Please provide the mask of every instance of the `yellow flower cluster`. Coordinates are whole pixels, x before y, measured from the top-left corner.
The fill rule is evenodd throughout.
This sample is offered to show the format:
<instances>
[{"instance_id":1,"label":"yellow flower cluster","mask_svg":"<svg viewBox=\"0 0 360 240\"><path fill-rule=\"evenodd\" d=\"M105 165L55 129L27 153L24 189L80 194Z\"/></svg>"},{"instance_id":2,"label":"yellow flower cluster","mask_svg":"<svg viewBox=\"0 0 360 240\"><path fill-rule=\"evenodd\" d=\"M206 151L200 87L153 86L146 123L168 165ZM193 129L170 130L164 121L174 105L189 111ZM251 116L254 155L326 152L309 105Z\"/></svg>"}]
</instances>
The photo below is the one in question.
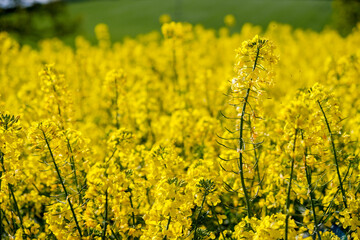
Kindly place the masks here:
<instances>
[{"instance_id":1,"label":"yellow flower cluster","mask_svg":"<svg viewBox=\"0 0 360 240\"><path fill-rule=\"evenodd\" d=\"M230 15L225 18L226 26L218 31L188 24L171 22L169 16L162 16L162 34L155 32L113 43L106 25L100 23L95 30L99 43L95 45L77 36L74 49L55 39L42 41L37 49L20 45L5 32L0 34L0 239L7 239L270 239L360 239L360 146L360 101L358 97L360 86L360 28L345 38L330 30L317 33L272 23L266 31L246 23L240 32L230 35L230 28L236 20Z\"/></svg>"},{"instance_id":2,"label":"yellow flower cluster","mask_svg":"<svg viewBox=\"0 0 360 240\"><path fill-rule=\"evenodd\" d=\"M238 77L233 80L233 84L236 90L244 88L252 88L250 89L257 92L265 86L271 84L273 79L274 72L273 71L273 65L277 63L278 59L274 51L275 47L273 43L266 39L262 39L257 35L251 40L242 42L242 47L236 50L236 56L235 71Z\"/></svg>"}]
</instances>

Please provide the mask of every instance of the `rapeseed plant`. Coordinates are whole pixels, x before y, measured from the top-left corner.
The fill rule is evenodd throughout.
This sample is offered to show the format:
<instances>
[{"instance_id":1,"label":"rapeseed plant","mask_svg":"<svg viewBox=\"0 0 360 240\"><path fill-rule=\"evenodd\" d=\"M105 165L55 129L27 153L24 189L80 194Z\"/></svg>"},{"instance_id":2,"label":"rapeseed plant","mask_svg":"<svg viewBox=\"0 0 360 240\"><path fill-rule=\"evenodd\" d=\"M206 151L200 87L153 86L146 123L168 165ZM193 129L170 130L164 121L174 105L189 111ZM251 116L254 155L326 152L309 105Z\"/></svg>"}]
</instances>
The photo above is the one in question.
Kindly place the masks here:
<instances>
[{"instance_id":1,"label":"rapeseed plant","mask_svg":"<svg viewBox=\"0 0 360 240\"><path fill-rule=\"evenodd\" d=\"M120 43L112 42L108 27L102 23L95 28L98 44L93 45L82 37L77 37L74 49L55 39L41 41L37 49L20 45L6 33L0 34L0 238L5 239L289 239L360 239L359 170L360 102L358 98L360 83L360 53L357 47L360 37L359 28L344 39L331 29L316 33L274 23L265 31L249 24L244 25L241 32L230 34L230 28L236 21L231 15L225 18L225 26L218 31L188 24L171 22L169 16L163 16L162 34L155 32L127 39Z\"/></svg>"}]
</instances>

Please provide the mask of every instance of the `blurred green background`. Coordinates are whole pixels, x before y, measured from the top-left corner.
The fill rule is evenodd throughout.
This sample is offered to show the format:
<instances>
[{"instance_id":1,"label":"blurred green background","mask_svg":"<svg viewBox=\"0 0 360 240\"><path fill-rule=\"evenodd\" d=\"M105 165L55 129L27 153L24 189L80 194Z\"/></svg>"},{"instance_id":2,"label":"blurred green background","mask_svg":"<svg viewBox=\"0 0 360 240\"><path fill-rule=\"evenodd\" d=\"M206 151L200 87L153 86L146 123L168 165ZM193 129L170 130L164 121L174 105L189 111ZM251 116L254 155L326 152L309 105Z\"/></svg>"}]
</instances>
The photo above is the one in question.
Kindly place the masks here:
<instances>
[{"instance_id":1,"label":"blurred green background","mask_svg":"<svg viewBox=\"0 0 360 240\"><path fill-rule=\"evenodd\" d=\"M161 25L158 18L163 14L169 14L172 20L188 22L195 24L201 24L208 28L213 28L217 29L224 26L224 16L228 14L235 15L236 24L231 31L239 31L244 23L250 23L261 26L265 29L271 21L289 24L296 28L311 29L319 32L326 27L335 27L344 35L348 34L359 18L360 11L359 0L235 0L97 0L57 1L46 4L36 4L29 7L24 7L20 0L0 0L2 7L0 11L0 30L9 32L22 43L34 45L41 39L57 37L63 40L68 44L73 45L74 36L82 35L91 41L95 42L94 26L99 23L106 23L109 27L111 35L113 41L121 41L126 35L131 37L160 29ZM14 9L4 7L5 2L13 2ZM28 0L28 4L33 1Z\"/></svg>"}]
</instances>

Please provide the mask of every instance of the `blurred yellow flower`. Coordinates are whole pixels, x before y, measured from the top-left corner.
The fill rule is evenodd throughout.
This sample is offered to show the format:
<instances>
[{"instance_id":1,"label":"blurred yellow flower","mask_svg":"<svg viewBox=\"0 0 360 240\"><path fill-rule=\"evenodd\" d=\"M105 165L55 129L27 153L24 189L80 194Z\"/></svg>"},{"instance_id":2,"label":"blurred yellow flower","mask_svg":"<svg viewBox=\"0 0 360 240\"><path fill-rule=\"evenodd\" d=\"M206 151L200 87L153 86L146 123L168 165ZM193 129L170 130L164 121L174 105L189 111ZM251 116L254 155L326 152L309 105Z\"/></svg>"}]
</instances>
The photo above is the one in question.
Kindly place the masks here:
<instances>
[{"instance_id":1,"label":"blurred yellow flower","mask_svg":"<svg viewBox=\"0 0 360 240\"><path fill-rule=\"evenodd\" d=\"M234 16L235 15L229 14L224 17L224 22L226 26L231 27L235 25L236 24L236 20Z\"/></svg>"}]
</instances>

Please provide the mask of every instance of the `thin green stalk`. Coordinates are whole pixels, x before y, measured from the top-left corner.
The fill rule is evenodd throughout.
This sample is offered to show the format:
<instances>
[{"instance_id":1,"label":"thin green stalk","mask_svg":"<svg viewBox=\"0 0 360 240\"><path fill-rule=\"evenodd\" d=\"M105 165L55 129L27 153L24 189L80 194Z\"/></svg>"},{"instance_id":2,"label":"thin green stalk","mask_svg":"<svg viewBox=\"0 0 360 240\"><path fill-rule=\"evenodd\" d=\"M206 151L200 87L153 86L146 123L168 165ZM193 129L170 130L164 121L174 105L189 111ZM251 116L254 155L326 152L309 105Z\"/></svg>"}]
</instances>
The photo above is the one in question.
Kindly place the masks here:
<instances>
[{"instance_id":1,"label":"thin green stalk","mask_svg":"<svg viewBox=\"0 0 360 240\"><path fill-rule=\"evenodd\" d=\"M130 188L130 195L129 196L131 208L134 209L132 198L132 193ZM135 224L135 218L134 211L132 211L132 215L133 225L134 229L135 227L136 222Z\"/></svg>"},{"instance_id":2,"label":"thin green stalk","mask_svg":"<svg viewBox=\"0 0 360 240\"><path fill-rule=\"evenodd\" d=\"M167 223L166 230L170 229L169 228L169 227L171 220L171 215L169 214L168 222ZM166 234L163 238L163 240L167 240L167 236Z\"/></svg>"},{"instance_id":3,"label":"thin green stalk","mask_svg":"<svg viewBox=\"0 0 360 240\"><path fill-rule=\"evenodd\" d=\"M12 184L8 184L8 186L10 190L11 195L13 199L15 207L15 211L16 210L20 220L20 224L23 231L25 234L23 224L23 220L21 215L19 207L15 196Z\"/></svg>"},{"instance_id":4,"label":"thin green stalk","mask_svg":"<svg viewBox=\"0 0 360 240\"><path fill-rule=\"evenodd\" d=\"M243 138L244 118L245 113L248 99L250 91L250 88L248 88L244 100L243 108L242 109L242 113L240 121L240 126L239 145L239 150L240 148L239 155L239 160L238 164L241 183L243 190L245 198L247 209L247 214L250 219L252 216L252 212L250 204L250 199L247 192L243 170L243 158L244 142Z\"/></svg>"},{"instance_id":5,"label":"thin green stalk","mask_svg":"<svg viewBox=\"0 0 360 240\"><path fill-rule=\"evenodd\" d=\"M318 236L320 240L321 240L321 238L318 227L318 223L316 213L315 205L314 200L315 198L313 190L311 187L311 181L307 180L308 182L308 187L310 191L310 198L311 204L313 215L315 225L314 228L315 232ZM309 175L307 168L307 166L305 166L305 169L307 177L307 179Z\"/></svg>"},{"instance_id":6,"label":"thin green stalk","mask_svg":"<svg viewBox=\"0 0 360 240\"><path fill-rule=\"evenodd\" d=\"M306 177L307 177L308 187L310 191L310 200L313 214L314 222L315 226L314 227L315 232L318 236L319 240L321 240L321 238L318 227L318 223L317 218L315 205L314 201L315 197L313 190L311 187L311 180L309 178L308 166L305 165Z\"/></svg>"},{"instance_id":7,"label":"thin green stalk","mask_svg":"<svg viewBox=\"0 0 360 240\"><path fill-rule=\"evenodd\" d=\"M260 173L259 166L258 162L259 164L259 159L257 155L255 144L253 140L252 133L252 131L250 131L250 136L251 142L253 146L254 157L255 161L255 167L254 165L255 170L259 183L260 188L262 189L262 183ZM249 127L251 130L251 121L249 116ZM255 178L254 179L255 181Z\"/></svg>"},{"instance_id":8,"label":"thin green stalk","mask_svg":"<svg viewBox=\"0 0 360 240\"><path fill-rule=\"evenodd\" d=\"M2 213L0 210L0 240L2 239L3 232L2 221Z\"/></svg>"},{"instance_id":9,"label":"thin green stalk","mask_svg":"<svg viewBox=\"0 0 360 240\"><path fill-rule=\"evenodd\" d=\"M58 112L58 113L61 118L62 114L61 111L60 104L57 104ZM56 94L57 94L56 88L54 84L53 86L53 89Z\"/></svg>"},{"instance_id":10,"label":"thin green stalk","mask_svg":"<svg viewBox=\"0 0 360 240\"><path fill-rule=\"evenodd\" d=\"M319 223L326 223L327 221L331 216L331 214L329 213L336 198L339 193L340 189L338 188L332 199L329 204L321 218L320 217ZM351 165L352 164L350 164L346 173L343 179L344 182L345 180L346 179L350 169ZM325 220L323 220L326 215L328 215Z\"/></svg>"},{"instance_id":11,"label":"thin green stalk","mask_svg":"<svg viewBox=\"0 0 360 240\"><path fill-rule=\"evenodd\" d=\"M77 218L68 193L64 184L64 182L60 173L60 171L57 165L49 143L45 133L42 129L43 136L49 151L55 168L59 179L65 194L65 196L68 202L73 216L75 221L78 232L81 238L82 238L82 234Z\"/></svg>"},{"instance_id":12,"label":"thin green stalk","mask_svg":"<svg viewBox=\"0 0 360 240\"><path fill-rule=\"evenodd\" d=\"M310 192L310 199L313 215L315 227L314 225L314 231L318 236L319 240L321 240L321 238L318 227L318 223L317 218L315 204L314 202L315 198L314 192L312 186L311 175L311 171L310 173L309 168L306 163L306 158L308 154L307 155L307 150L305 147L304 158L304 162L306 177L308 185L308 188ZM303 140L303 132L301 132L302 138Z\"/></svg>"},{"instance_id":13,"label":"thin green stalk","mask_svg":"<svg viewBox=\"0 0 360 240\"><path fill-rule=\"evenodd\" d=\"M332 147L333 154L334 156L334 160L336 168L338 178L339 182L340 189L342 194L342 198L345 208L347 208L347 201L344 188L343 189L343 185L340 173L339 167L336 150L333 138L333 135L328 121L325 113L323 109L319 100L317 100L317 102L322 112L329 134Z\"/></svg>"},{"instance_id":14,"label":"thin green stalk","mask_svg":"<svg viewBox=\"0 0 360 240\"><path fill-rule=\"evenodd\" d=\"M204 195L200 208L196 221L194 231L194 239L196 240L197 238L196 239L197 235L197 230L199 222L199 218L203 209L204 204L206 199L207 194L206 190L204 194Z\"/></svg>"},{"instance_id":15,"label":"thin green stalk","mask_svg":"<svg viewBox=\"0 0 360 240\"><path fill-rule=\"evenodd\" d=\"M9 183L8 182L8 186L10 193L10 195L13 200L15 208L16 211L20 221L20 226L23 231L24 235L25 233L23 224L23 220L20 211L20 209L17 202L14 192L13 185ZM4 172L6 172L4 164L4 155L1 151L0 153L2 169L1 176L3 171ZM2 221L0 224L2 229ZM15 231L16 231L15 227L14 230ZM2 230L3 232L3 229Z\"/></svg>"},{"instance_id":16,"label":"thin green stalk","mask_svg":"<svg viewBox=\"0 0 360 240\"><path fill-rule=\"evenodd\" d=\"M50 76L52 75L48 75L50 78L52 82L52 87L54 91L54 92L57 96L58 94L57 90L55 86L54 79ZM61 108L60 109L60 104L57 102L58 113L60 117L62 117Z\"/></svg>"},{"instance_id":17,"label":"thin green stalk","mask_svg":"<svg viewBox=\"0 0 360 240\"><path fill-rule=\"evenodd\" d=\"M2 216L2 212L0 207L0 240L2 239L3 233ZM3 157L4 155L1 151L0 153L1 165L3 165ZM2 171L0 171L0 191L1 191L2 175Z\"/></svg>"},{"instance_id":18,"label":"thin green stalk","mask_svg":"<svg viewBox=\"0 0 360 240\"><path fill-rule=\"evenodd\" d=\"M360 182L355 192L355 197L356 195L360 190Z\"/></svg>"},{"instance_id":19,"label":"thin green stalk","mask_svg":"<svg viewBox=\"0 0 360 240\"><path fill-rule=\"evenodd\" d=\"M246 90L246 94L244 98L244 102L242 108L241 116L240 120L239 141L239 160L238 164L241 183L245 198L247 210L247 214L249 218L251 218L253 214L252 213L252 209L250 204L250 200L249 196L247 192L244 175L243 170L243 157L244 145L243 134L245 118L246 108L248 103L248 99L250 94L250 87ZM253 71L256 69L257 63L259 56L260 51L260 47L257 48L257 53L254 64L252 69Z\"/></svg>"},{"instance_id":20,"label":"thin green stalk","mask_svg":"<svg viewBox=\"0 0 360 240\"><path fill-rule=\"evenodd\" d=\"M1 212L3 216L3 218L10 227L10 223L6 216L5 212L3 212L5 211L1 209L0 213ZM6 233L5 229L4 232L5 233Z\"/></svg>"},{"instance_id":21,"label":"thin green stalk","mask_svg":"<svg viewBox=\"0 0 360 240\"><path fill-rule=\"evenodd\" d=\"M114 239L121 240L119 238L112 228L110 226L110 231L111 229L112 235L116 238Z\"/></svg>"},{"instance_id":22,"label":"thin green stalk","mask_svg":"<svg viewBox=\"0 0 360 240\"><path fill-rule=\"evenodd\" d=\"M105 197L105 215L104 224L103 231L102 240L105 240L106 238L106 232L108 220L108 191L106 188Z\"/></svg>"},{"instance_id":23,"label":"thin green stalk","mask_svg":"<svg viewBox=\"0 0 360 240\"><path fill-rule=\"evenodd\" d=\"M15 212L11 211L11 220L13 231L14 235L15 234L17 229L15 217L14 219L14 213ZM9 194L9 200L11 197L9 192Z\"/></svg>"},{"instance_id":24,"label":"thin green stalk","mask_svg":"<svg viewBox=\"0 0 360 240\"><path fill-rule=\"evenodd\" d=\"M115 111L116 117L115 115L116 119L116 129L119 129L120 128L119 115L119 111L118 100L119 96L118 89L117 79L115 77L115 109L116 113Z\"/></svg>"},{"instance_id":25,"label":"thin green stalk","mask_svg":"<svg viewBox=\"0 0 360 240\"><path fill-rule=\"evenodd\" d=\"M288 240L288 225L289 219L290 213L289 215L290 199L291 188L292 182L294 169L294 165L296 157L295 152L296 148L296 144L298 129L295 129L295 133L293 147L293 157L291 161L291 167L290 178L288 186L286 204L286 210L285 229L285 240Z\"/></svg>"},{"instance_id":26,"label":"thin green stalk","mask_svg":"<svg viewBox=\"0 0 360 240\"><path fill-rule=\"evenodd\" d=\"M221 230L220 225L221 225L219 221L217 216L216 215L216 211L215 213L214 207L215 206L211 205L211 210L216 219L217 222L219 227L219 230L224 240L226 239L222 231Z\"/></svg>"},{"instance_id":27,"label":"thin green stalk","mask_svg":"<svg viewBox=\"0 0 360 240\"><path fill-rule=\"evenodd\" d=\"M173 66L173 70L174 78L176 85L178 82L178 73L176 67L177 63L176 58L176 51L175 46L173 46L173 50L172 52L173 60L172 62Z\"/></svg>"},{"instance_id":28,"label":"thin green stalk","mask_svg":"<svg viewBox=\"0 0 360 240\"><path fill-rule=\"evenodd\" d=\"M102 239L105 240L106 238L106 231L108 223L108 204L109 206L108 199L108 187L105 192L105 214L104 221L103 232ZM117 149L118 148L115 148L112 154L108 160L109 161L105 161L105 158L104 161L106 165L105 174L106 179L108 178L108 174L106 170L108 169L108 162L111 160L115 153ZM111 230L111 227L110 228Z\"/></svg>"},{"instance_id":29,"label":"thin green stalk","mask_svg":"<svg viewBox=\"0 0 360 240\"><path fill-rule=\"evenodd\" d=\"M82 204L83 202L82 200L81 189L79 185L76 171L76 167L74 157L72 155L73 152L71 147L70 142L68 138L66 138L67 140L67 147L70 153L71 153L70 160L71 168L74 174L74 179L78 193L79 197L79 203Z\"/></svg>"}]
</instances>

